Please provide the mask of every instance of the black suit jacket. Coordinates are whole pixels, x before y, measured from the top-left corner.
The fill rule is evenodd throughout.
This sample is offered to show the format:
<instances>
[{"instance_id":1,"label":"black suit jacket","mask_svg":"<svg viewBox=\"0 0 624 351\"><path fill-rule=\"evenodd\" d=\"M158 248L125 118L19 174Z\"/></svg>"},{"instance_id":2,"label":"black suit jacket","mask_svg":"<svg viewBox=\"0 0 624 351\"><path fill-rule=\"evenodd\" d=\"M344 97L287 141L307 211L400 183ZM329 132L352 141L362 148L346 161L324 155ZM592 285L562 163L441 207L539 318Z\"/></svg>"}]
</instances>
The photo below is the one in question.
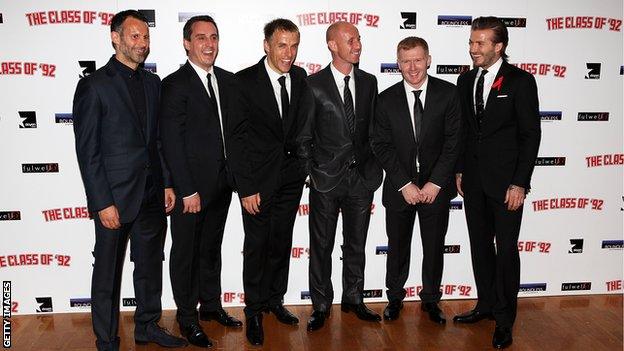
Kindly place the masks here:
<instances>
[{"instance_id":1,"label":"black suit jacket","mask_svg":"<svg viewBox=\"0 0 624 351\"><path fill-rule=\"evenodd\" d=\"M307 79L308 87L305 94L306 106L311 106L304 112L305 124L298 140L298 151L300 156L306 160L306 169L311 179L311 185L319 192L329 192L338 185L347 171L351 163L351 155L355 154L356 167L362 177L365 187L372 191L376 190L381 183L383 175L381 167L373 155L370 145L369 135L371 131L377 95L377 80L374 76L354 67L355 97L354 105L356 118L355 134L352 140L347 124L343 101L338 90L329 65Z\"/></svg>"},{"instance_id":2,"label":"black suit jacket","mask_svg":"<svg viewBox=\"0 0 624 351\"><path fill-rule=\"evenodd\" d=\"M142 69L138 69L144 85L147 109L147 127L145 132L141 126L126 84L114 65L111 59L106 65L78 82L73 103L73 113L75 140L78 162L86 192L89 210L93 214L114 204L118 209L121 223L133 221L140 209L144 194L147 175L151 173L154 184L157 189L170 186L170 181L167 171L161 163L158 138L158 106L160 87L160 79L155 75ZM163 202L163 191L157 191Z\"/></svg>"},{"instance_id":3,"label":"black suit jacket","mask_svg":"<svg viewBox=\"0 0 624 351\"><path fill-rule=\"evenodd\" d=\"M272 192L279 187L282 181L288 181L305 178L305 174L301 160L297 159L296 150L296 137L302 127L302 122L298 116L302 107L301 97L305 81L306 73L302 68L293 65L289 72L291 83L291 89L289 97L289 110L286 119L281 118L272 85L264 64L265 56L256 64L236 73L242 92L243 117L247 122L246 139L243 144L246 151L245 156L234 161L239 163L239 167L248 170L243 174L239 174L237 180L240 198L259 193L264 194ZM284 168L285 161L291 163Z\"/></svg>"},{"instance_id":4,"label":"black suit jacket","mask_svg":"<svg viewBox=\"0 0 624 351\"><path fill-rule=\"evenodd\" d=\"M494 81L502 80L500 87L491 89L486 104L481 128L480 129L474 111L473 88L477 72L476 68L461 75L458 79L458 84L464 122L463 151L458 163L457 172L463 173L462 186L464 191L481 186L487 195L503 200L509 185L515 185L530 189L530 182L539 147L541 135L537 88L534 76L504 61Z\"/></svg>"},{"instance_id":5,"label":"black suit jacket","mask_svg":"<svg viewBox=\"0 0 624 351\"><path fill-rule=\"evenodd\" d=\"M390 206L399 208L407 206L399 189L408 183L413 182L419 187L423 187L425 183L431 182L441 187L441 193L451 198L455 196L454 171L459 152L461 117L459 97L456 87L452 84L437 78L429 76L427 86L419 146L416 142L410 112L413 107L408 105L403 81L398 82L381 93L378 97L372 143L373 150L383 167L386 173L383 189L383 203L386 207ZM416 169L416 154L420 165L420 173Z\"/></svg>"},{"instance_id":6,"label":"black suit jacket","mask_svg":"<svg viewBox=\"0 0 624 351\"><path fill-rule=\"evenodd\" d=\"M162 84L160 120L164 156L167 161L177 195L183 197L199 192L203 208L218 195L219 188L218 176L225 163L223 152L220 117L212 109L207 91L197 73L188 61L183 66L165 78ZM237 148L241 144L234 141L244 136L244 125L239 112L239 96L237 84L233 74L214 65L214 73L218 83L219 103L224 126L225 146L228 162L233 157L238 157L240 152ZM228 171L236 172L235 168L230 170L228 166Z\"/></svg>"}]
</instances>

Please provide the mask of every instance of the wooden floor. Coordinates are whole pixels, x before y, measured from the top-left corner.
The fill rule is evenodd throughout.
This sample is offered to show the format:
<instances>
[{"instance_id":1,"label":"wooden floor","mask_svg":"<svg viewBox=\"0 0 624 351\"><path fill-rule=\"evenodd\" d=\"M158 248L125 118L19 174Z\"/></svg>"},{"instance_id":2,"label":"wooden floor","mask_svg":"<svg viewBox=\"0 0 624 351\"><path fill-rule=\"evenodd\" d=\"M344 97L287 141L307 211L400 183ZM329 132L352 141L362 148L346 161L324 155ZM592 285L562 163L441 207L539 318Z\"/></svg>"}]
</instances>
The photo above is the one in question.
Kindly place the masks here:
<instances>
[{"instance_id":1,"label":"wooden floor","mask_svg":"<svg viewBox=\"0 0 624 351\"><path fill-rule=\"evenodd\" d=\"M291 327L280 324L272 314L264 317L265 343L263 348L253 347L247 344L243 329L227 329L213 322L202 322L204 329L215 344L212 349L225 350L399 350L491 350L491 338L494 327L494 321L482 321L473 325L460 325L450 322L453 315L471 308L475 301L442 301L441 306L450 321L445 326L433 325L420 310L420 302L407 302L398 321L377 323L360 321L352 313L346 314L341 312L339 306L334 305L331 316L323 329L310 333L306 331L305 325L310 312L310 306L291 306L291 310L301 319L301 325ZM623 350L623 300L621 294L572 297L525 298L519 300L518 318L513 330L514 342L510 350ZM91 327L90 314L86 313L16 316L12 317L12 337L12 350L94 350L94 338ZM133 339L133 328L132 313L123 313L120 329L122 350L161 350L157 345L135 346ZM174 311L165 311L160 325L179 335ZM240 319L243 315L242 308L233 308L228 311ZM384 304L368 305L379 313L383 312ZM183 350L202 350L190 346Z\"/></svg>"}]
</instances>

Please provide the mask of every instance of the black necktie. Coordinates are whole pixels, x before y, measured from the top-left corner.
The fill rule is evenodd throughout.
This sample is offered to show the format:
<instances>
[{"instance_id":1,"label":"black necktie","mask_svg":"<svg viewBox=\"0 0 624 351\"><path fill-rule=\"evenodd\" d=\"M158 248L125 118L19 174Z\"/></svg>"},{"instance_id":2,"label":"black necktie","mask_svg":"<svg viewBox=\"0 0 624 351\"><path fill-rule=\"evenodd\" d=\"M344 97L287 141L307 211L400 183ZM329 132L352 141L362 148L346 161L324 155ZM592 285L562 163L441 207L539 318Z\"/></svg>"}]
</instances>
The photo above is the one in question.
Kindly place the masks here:
<instances>
[{"instance_id":1,"label":"black necktie","mask_svg":"<svg viewBox=\"0 0 624 351\"><path fill-rule=\"evenodd\" d=\"M423 113L424 109L419 97L422 91L423 90L413 90L412 93L414 94L415 100L413 108L414 116L414 127L415 139L418 146L419 142L421 132L423 117Z\"/></svg>"},{"instance_id":2,"label":"black necktie","mask_svg":"<svg viewBox=\"0 0 624 351\"><path fill-rule=\"evenodd\" d=\"M484 104L483 94L484 86L484 76L488 71L484 69L481 74L477 81L475 96L475 108L477 120L480 126L483 118Z\"/></svg>"},{"instance_id":3,"label":"black necktie","mask_svg":"<svg viewBox=\"0 0 624 351\"><path fill-rule=\"evenodd\" d=\"M277 79L281 87L280 93L281 97L281 99L282 119L286 119L288 115L289 105L289 98L285 83L286 79L285 75Z\"/></svg>"},{"instance_id":4,"label":"black necktie","mask_svg":"<svg viewBox=\"0 0 624 351\"><path fill-rule=\"evenodd\" d=\"M209 97L216 116L218 117L218 107L215 92L212 86L211 79L211 75L209 72L207 75L207 84L209 92L210 97Z\"/></svg>"},{"instance_id":5,"label":"black necktie","mask_svg":"<svg viewBox=\"0 0 624 351\"><path fill-rule=\"evenodd\" d=\"M350 134L353 135L355 130L355 118L353 100L349 86L349 82L350 76L346 75L344 78L345 85L343 95L344 93L344 105L345 113L347 124L349 128Z\"/></svg>"}]
</instances>

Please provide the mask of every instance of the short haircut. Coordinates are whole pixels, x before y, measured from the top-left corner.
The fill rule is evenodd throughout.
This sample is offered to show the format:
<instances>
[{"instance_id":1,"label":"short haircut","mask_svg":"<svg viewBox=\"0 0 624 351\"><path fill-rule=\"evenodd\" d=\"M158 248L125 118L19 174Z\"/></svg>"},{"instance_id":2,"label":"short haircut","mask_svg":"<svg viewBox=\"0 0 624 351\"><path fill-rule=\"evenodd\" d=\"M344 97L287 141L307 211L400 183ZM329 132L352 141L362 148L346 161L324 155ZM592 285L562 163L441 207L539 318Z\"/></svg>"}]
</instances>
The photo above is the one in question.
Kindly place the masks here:
<instances>
[{"instance_id":1,"label":"short haircut","mask_svg":"<svg viewBox=\"0 0 624 351\"><path fill-rule=\"evenodd\" d=\"M185 24L183 28L183 38L188 41L192 40L191 39L192 33L192 27L194 23L199 22L207 22L211 23L215 26L217 34L218 36L219 32L218 27L215 21L211 16L207 15L197 15L199 16L194 16L189 19Z\"/></svg>"},{"instance_id":2,"label":"short haircut","mask_svg":"<svg viewBox=\"0 0 624 351\"><path fill-rule=\"evenodd\" d=\"M287 19L281 18L277 18L267 23L264 27L264 36L266 41L269 41L272 36L275 32L279 30L288 32L292 32L299 33L298 27L291 21Z\"/></svg>"},{"instance_id":3,"label":"short haircut","mask_svg":"<svg viewBox=\"0 0 624 351\"><path fill-rule=\"evenodd\" d=\"M508 56L505 51L508 44L509 39L507 27L505 25L499 18L492 16L486 17L479 17L473 20L471 27L471 30L480 30L491 29L494 34L492 40L495 44L498 43L502 43L501 56L505 62L507 60Z\"/></svg>"},{"instance_id":4,"label":"short haircut","mask_svg":"<svg viewBox=\"0 0 624 351\"><path fill-rule=\"evenodd\" d=\"M403 39L398 43L397 48L397 57L400 50L409 50L418 47L422 47L426 54L430 53L429 52L429 49L428 44L425 40L419 37L411 36Z\"/></svg>"},{"instance_id":5,"label":"short haircut","mask_svg":"<svg viewBox=\"0 0 624 351\"><path fill-rule=\"evenodd\" d=\"M148 24L147 18L140 12L136 10L126 10L119 12L113 16L110 27L111 33L114 32L121 34L122 30L122 25L125 20L130 17L140 20ZM115 47L114 42L111 42L114 49Z\"/></svg>"}]
</instances>

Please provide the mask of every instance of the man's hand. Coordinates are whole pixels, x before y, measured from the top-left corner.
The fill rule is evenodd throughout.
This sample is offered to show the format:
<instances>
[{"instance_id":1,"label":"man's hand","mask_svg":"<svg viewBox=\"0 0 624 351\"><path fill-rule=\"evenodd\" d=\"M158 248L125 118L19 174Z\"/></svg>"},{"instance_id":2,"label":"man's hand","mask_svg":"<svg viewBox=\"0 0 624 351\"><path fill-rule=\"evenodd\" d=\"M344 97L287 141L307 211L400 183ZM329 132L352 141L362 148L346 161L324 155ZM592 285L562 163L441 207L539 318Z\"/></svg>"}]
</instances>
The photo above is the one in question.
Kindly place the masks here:
<instances>
[{"instance_id":1,"label":"man's hand","mask_svg":"<svg viewBox=\"0 0 624 351\"><path fill-rule=\"evenodd\" d=\"M510 185L506 192L505 201L508 210L513 211L517 210L521 205L522 207L525 197L525 189L522 187L514 185Z\"/></svg>"},{"instance_id":2,"label":"man's hand","mask_svg":"<svg viewBox=\"0 0 624 351\"><path fill-rule=\"evenodd\" d=\"M116 206L112 205L108 207L99 211L98 214L100 220L104 227L108 229L119 229L121 225L119 219L119 214Z\"/></svg>"},{"instance_id":3,"label":"man's hand","mask_svg":"<svg viewBox=\"0 0 624 351\"><path fill-rule=\"evenodd\" d=\"M421 201L421 196L420 189L415 184L411 183L408 183L401 191L401 192L406 202L411 205L415 205Z\"/></svg>"},{"instance_id":4,"label":"man's hand","mask_svg":"<svg viewBox=\"0 0 624 351\"><path fill-rule=\"evenodd\" d=\"M462 173L457 173L455 176L456 180L456 184L457 190L459 195L463 197L464 195L463 190L461 185L462 181Z\"/></svg>"},{"instance_id":5,"label":"man's hand","mask_svg":"<svg viewBox=\"0 0 624 351\"><path fill-rule=\"evenodd\" d=\"M201 209L201 202L199 193L197 193L187 198L183 198L183 213L198 213Z\"/></svg>"},{"instance_id":6,"label":"man's hand","mask_svg":"<svg viewBox=\"0 0 624 351\"><path fill-rule=\"evenodd\" d=\"M261 194L257 193L256 194L245 197L241 199L241 202L243 207L249 214L254 215L260 212L259 208L260 206L261 198L260 200L260 195Z\"/></svg>"},{"instance_id":7,"label":"man's hand","mask_svg":"<svg viewBox=\"0 0 624 351\"><path fill-rule=\"evenodd\" d=\"M165 204L165 209L166 213L170 213L173 209L175 205L175 201L176 197L173 188L165 188L164 192L165 192L164 196Z\"/></svg>"},{"instance_id":8,"label":"man's hand","mask_svg":"<svg viewBox=\"0 0 624 351\"><path fill-rule=\"evenodd\" d=\"M430 204L434 202L440 190L440 188L433 183L431 182L427 182L422 188L420 193L422 202L425 203Z\"/></svg>"}]
</instances>

